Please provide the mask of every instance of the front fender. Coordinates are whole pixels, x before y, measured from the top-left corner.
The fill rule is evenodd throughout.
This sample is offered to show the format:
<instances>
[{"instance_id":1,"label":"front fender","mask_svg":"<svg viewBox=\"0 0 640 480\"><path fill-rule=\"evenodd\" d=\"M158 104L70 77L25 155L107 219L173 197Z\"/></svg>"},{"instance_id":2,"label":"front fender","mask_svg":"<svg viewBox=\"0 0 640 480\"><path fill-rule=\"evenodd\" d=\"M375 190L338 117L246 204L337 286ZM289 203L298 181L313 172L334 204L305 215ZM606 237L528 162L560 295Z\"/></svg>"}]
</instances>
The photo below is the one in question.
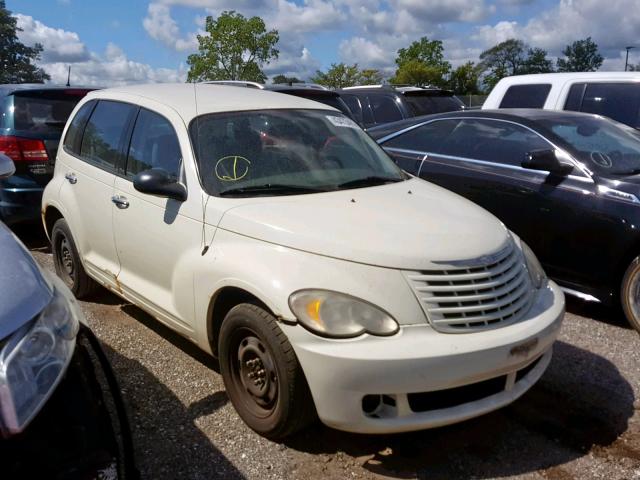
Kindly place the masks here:
<instances>
[{"instance_id":1,"label":"front fender","mask_svg":"<svg viewBox=\"0 0 640 480\"><path fill-rule=\"evenodd\" d=\"M196 334L200 347L209 351L207 332L209 307L213 297L224 287L235 287L245 290L260 300L280 319L291 322L297 321L288 304L289 297L294 291L311 288L339 291L363 299L381 307L392 315L402 324L424 324L426 319L420 306L399 270L372 266L332 258L277 245L218 229L212 247L207 251L194 274Z\"/></svg>"}]
</instances>

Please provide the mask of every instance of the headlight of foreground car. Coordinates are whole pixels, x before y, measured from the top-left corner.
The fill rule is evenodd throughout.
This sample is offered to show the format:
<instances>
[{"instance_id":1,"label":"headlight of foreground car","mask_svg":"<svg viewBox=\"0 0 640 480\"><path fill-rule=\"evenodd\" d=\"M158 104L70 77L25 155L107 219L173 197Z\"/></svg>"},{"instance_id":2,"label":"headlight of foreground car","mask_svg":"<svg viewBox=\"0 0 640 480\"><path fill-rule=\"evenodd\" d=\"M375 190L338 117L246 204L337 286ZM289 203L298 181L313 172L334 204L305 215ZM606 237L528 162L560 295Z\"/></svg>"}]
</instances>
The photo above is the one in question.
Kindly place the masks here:
<instances>
[{"instance_id":1,"label":"headlight of foreground car","mask_svg":"<svg viewBox=\"0 0 640 480\"><path fill-rule=\"evenodd\" d=\"M17 433L23 430L39 411L52 393L65 372L74 351L75 341L79 328L79 314L77 305L55 289L53 299L35 320L13 334L9 339L0 352L0 402L1 426L11 433Z\"/></svg>"},{"instance_id":2,"label":"headlight of foreground car","mask_svg":"<svg viewBox=\"0 0 640 480\"><path fill-rule=\"evenodd\" d=\"M355 337L365 333L382 336L394 335L398 330L400 326L389 314L377 307L367 302L348 295L326 290L302 290L292 294L289 299L290 308L304 326L315 333L324 336L339 338Z\"/></svg>"},{"instance_id":3,"label":"headlight of foreground car","mask_svg":"<svg viewBox=\"0 0 640 480\"><path fill-rule=\"evenodd\" d=\"M536 256L533 252L528 246L525 242L521 241L521 245L523 253L525 258L528 271L533 285L536 289L540 289L545 285L547 278L542 266Z\"/></svg>"}]
</instances>

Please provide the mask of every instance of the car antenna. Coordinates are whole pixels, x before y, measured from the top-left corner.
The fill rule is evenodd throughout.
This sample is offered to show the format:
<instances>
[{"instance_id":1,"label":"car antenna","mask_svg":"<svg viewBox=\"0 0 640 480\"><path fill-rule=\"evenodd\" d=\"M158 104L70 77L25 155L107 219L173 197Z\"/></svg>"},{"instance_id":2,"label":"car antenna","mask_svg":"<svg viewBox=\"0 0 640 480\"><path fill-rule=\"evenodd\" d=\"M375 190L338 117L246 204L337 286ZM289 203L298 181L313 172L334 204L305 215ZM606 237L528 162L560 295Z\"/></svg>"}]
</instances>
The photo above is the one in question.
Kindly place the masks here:
<instances>
[{"instance_id":1,"label":"car antenna","mask_svg":"<svg viewBox=\"0 0 640 480\"><path fill-rule=\"evenodd\" d=\"M69 65L68 68L68 76L66 86L69 87L70 87L70 79L71 65Z\"/></svg>"},{"instance_id":2,"label":"car antenna","mask_svg":"<svg viewBox=\"0 0 640 480\"><path fill-rule=\"evenodd\" d=\"M208 252L209 246L206 241L206 227L205 223L206 217L206 208L209 200L209 196L207 196L207 199L203 202L202 207L202 223L201 240L203 247L201 254L202 257ZM196 124L195 135L196 149L198 145L198 125L199 121L198 114L197 87L196 83L194 81L193 86L194 97L195 113L195 118ZM201 196L201 202L203 200Z\"/></svg>"}]
</instances>

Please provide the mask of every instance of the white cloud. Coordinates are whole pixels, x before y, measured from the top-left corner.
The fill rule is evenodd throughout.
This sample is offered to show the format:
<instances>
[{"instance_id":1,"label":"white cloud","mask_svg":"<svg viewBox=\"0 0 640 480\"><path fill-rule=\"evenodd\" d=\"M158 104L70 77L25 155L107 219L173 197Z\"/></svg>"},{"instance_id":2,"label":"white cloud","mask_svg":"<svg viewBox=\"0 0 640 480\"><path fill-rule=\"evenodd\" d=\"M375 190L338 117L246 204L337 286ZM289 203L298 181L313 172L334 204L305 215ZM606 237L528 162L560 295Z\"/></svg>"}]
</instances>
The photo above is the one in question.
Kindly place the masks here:
<instances>
[{"instance_id":1,"label":"white cloud","mask_svg":"<svg viewBox=\"0 0 640 480\"><path fill-rule=\"evenodd\" d=\"M42 62L74 62L87 60L89 57L89 52L85 45L81 42L77 33L49 27L30 16L20 14L16 14L17 23L17 27L23 30L19 33L19 37L22 42L28 45L32 45L36 43L42 44L44 48L42 55Z\"/></svg>"},{"instance_id":2,"label":"white cloud","mask_svg":"<svg viewBox=\"0 0 640 480\"><path fill-rule=\"evenodd\" d=\"M394 10L399 10L406 11L422 20L432 23L453 22L457 21L466 22L473 22L481 20L495 11L495 5L486 5L484 0L392 0L390 2Z\"/></svg>"},{"instance_id":3,"label":"white cloud","mask_svg":"<svg viewBox=\"0 0 640 480\"><path fill-rule=\"evenodd\" d=\"M486 25L479 27L472 38L482 43L485 48L508 38L520 38L533 46L546 49L553 55L559 55L565 46L574 41L591 36L604 55L611 58L610 65L616 64L613 60L625 46L637 42L640 22L640 11L637 7L637 0L608 0L605 7L601 0L560 0L556 6L537 15L524 24L516 22L502 21L492 26Z\"/></svg>"},{"instance_id":4,"label":"white cloud","mask_svg":"<svg viewBox=\"0 0 640 480\"><path fill-rule=\"evenodd\" d=\"M339 46L339 56L342 61L349 64L357 63L362 68L382 68L387 67L394 62L395 55L395 51L390 51L373 42L362 37L355 37L342 41Z\"/></svg>"},{"instance_id":5,"label":"white cloud","mask_svg":"<svg viewBox=\"0 0 640 480\"><path fill-rule=\"evenodd\" d=\"M186 78L185 66L181 65L176 69L154 68L147 64L130 60L121 48L110 42L102 55L89 51L76 33L49 27L29 16L17 14L18 26L24 30L18 33L20 41L29 46L41 42L44 47L42 58L38 63L51 77L52 83L65 84L67 80L68 69L71 65L71 83L75 85L102 86L104 87L134 83L183 82Z\"/></svg>"},{"instance_id":6,"label":"white cloud","mask_svg":"<svg viewBox=\"0 0 640 480\"><path fill-rule=\"evenodd\" d=\"M164 44L178 51L190 51L195 50L199 47L195 33L191 33L185 38L181 38L179 28L175 20L171 17L169 7L165 5L156 3L151 3L148 7L147 17L143 18L143 25L148 34L154 39L160 41Z\"/></svg>"}]
</instances>

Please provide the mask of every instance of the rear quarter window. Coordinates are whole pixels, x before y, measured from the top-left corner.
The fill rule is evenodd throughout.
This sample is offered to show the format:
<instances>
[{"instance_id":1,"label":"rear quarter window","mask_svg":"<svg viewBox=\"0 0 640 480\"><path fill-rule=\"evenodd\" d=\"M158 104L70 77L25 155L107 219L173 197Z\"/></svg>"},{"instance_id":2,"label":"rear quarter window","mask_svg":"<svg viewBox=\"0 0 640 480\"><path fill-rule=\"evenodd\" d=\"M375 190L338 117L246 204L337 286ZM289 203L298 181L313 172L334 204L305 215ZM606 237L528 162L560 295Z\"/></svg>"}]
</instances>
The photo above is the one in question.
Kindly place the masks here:
<instances>
[{"instance_id":1,"label":"rear quarter window","mask_svg":"<svg viewBox=\"0 0 640 480\"><path fill-rule=\"evenodd\" d=\"M65 136L63 146L68 152L76 155L80 155L80 150L83 132L87 121L97 102L95 101L89 101L81 107L71 121L69 127Z\"/></svg>"},{"instance_id":2,"label":"rear quarter window","mask_svg":"<svg viewBox=\"0 0 640 480\"><path fill-rule=\"evenodd\" d=\"M532 84L528 85L514 85L508 88L498 108L543 108L551 88L551 84Z\"/></svg>"}]
</instances>

